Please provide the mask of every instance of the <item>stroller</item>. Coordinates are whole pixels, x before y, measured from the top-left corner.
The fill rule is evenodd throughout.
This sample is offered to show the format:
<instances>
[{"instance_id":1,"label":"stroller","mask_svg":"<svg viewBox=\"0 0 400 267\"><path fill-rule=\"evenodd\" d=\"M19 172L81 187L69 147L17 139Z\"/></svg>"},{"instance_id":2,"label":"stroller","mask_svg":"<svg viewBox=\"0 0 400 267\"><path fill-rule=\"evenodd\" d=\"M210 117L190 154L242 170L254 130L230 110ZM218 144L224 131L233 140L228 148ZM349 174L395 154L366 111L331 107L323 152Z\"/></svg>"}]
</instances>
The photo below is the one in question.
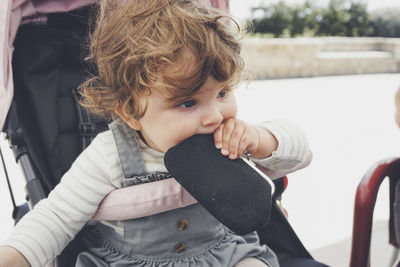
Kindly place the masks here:
<instances>
[{"instance_id":1,"label":"stroller","mask_svg":"<svg viewBox=\"0 0 400 267\"><path fill-rule=\"evenodd\" d=\"M6 76L11 78L3 83L5 95L9 97L1 97L1 108L7 108L0 118L0 123L14 153L17 163L21 165L26 181L26 204L19 206L14 205L13 218L17 222L30 209L42 199L46 197L59 181L64 172L68 170L74 160L98 133L106 129L109 121L89 115L79 104L79 95L75 89L85 80L88 67L83 60L85 38L89 30L88 18L93 0L59 2L41 1L36 6L30 2L15 1L13 9L22 11L14 13L23 17L25 9L29 14L17 31L11 27L10 34L15 49L12 56L12 77L10 69L5 69ZM259 230L261 243L266 244L274 250L283 266L298 266L296 262L307 263L303 266L326 266L313 260L289 224L280 207L274 201L269 223ZM55 266L74 266L76 256L82 249L79 234L54 261ZM278 200L286 185L286 177L274 181L277 189L273 199ZM225 1L210 1L216 7L221 7ZM40 16L29 11L29 7L35 7ZM15 23L16 19L11 15L11 22ZM9 89L14 88L13 95ZM48 8L53 6L53 12ZM13 39L13 30L16 34Z\"/></svg>"}]
</instances>

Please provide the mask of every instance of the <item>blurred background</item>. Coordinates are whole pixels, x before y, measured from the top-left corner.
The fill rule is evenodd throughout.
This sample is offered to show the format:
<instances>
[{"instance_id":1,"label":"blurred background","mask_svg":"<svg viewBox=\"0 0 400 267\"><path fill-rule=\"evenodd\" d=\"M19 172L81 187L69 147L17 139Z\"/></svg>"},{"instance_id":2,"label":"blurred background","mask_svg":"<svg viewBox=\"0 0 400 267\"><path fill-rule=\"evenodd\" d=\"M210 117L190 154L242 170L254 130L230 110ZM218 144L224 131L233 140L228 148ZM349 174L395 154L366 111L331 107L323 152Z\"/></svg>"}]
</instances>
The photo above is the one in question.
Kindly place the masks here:
<instances>
[{"instance_id":1,"label":"blurred background","mask_svg":"<svg viewBox=\"0 0 400 267\"><path fill-rule=\"evenodd\" d=\"M276 37L289 36L349 36L353 37L366 36L399 37L400 31L398 27L400 20L398 15L400 11L400 2L395 0L250 0L246 1L234 0L230 0L229 3L231 14L244 23L248 20L253 22L255 27L254 32L269 34Z\"/></svg>"},{"instance_id":2,"label":"blurred background","mask_svg":"<svg viewBox=\"0 0 400 267\"><path fill-rule=\"evenodd\" d=\"M255 77L251 82L244 81L236 91L239 107L239 117L250 122L258 122L270 119L285 118L295 122L307 133L314 158L309 167L289 175L289 185L283 197L283 204L289 214L289 220L296 232L315 258L331 266L348 266L349 262L354 200L357 185L370 166L381 159L400 156L400 131L394 121L394 96L400 85L400 1L394 0L292 0L278 1L256 0L230 0L229 4L231 13L241 25L245 25L249 30L243 39L243 57L246 64L246 70ZM393 249L388 245L388 234L387 223L389 215L388 183L384 182L379 192L374 217L371 266L388 266ZM0 223L0 241L4 240L13 227L12 206L6 180L0 166L0 208L2 212ZM18 204L25 202L23 178L6 141L1 137L0 143L11 180L12 188Z\"/></svg>"},{"instance_id":3,"label":"blurred background","mask_svg":"<svg viewBox=\"0 0 400 267\"><path fill-rule=\"evenodd\" d=\"M329 75L393 72L397 72L399 67L397 63L400 55L398 37L400 37L400 1L356 0L317 0L245 1L233 1L229 2L231 12L241 25L247 27L247 33L244 41L243 54L248 70L256 74L257 79L270 79L294 77L307 77ZM261 53L266 57L260 57Z\"/></svg>"}]
</instances>

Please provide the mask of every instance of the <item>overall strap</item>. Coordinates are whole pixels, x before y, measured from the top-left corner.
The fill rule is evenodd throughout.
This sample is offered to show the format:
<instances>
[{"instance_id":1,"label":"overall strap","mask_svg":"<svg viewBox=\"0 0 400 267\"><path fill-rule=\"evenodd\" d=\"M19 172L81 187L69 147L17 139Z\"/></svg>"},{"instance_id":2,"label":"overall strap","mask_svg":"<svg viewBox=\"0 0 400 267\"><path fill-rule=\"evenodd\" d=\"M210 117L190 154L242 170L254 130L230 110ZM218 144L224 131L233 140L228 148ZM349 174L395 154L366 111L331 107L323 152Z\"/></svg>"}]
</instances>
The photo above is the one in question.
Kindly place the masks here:
<instances>
[{"instance_id":1,"label":"overall strap","mask_svg":"<svg viewBox=\"0 0 400 267\"><path fill-rule=\"evenodd\" d=\"M143 176L147 175L145 166L143 158L138 142L136 135L133 129L129 127L126 123L121 124L121 122L112 122L109 126L114 136L119 156L120 163L122 168L125 179L131 178L137 176Z\"/></svg>"}]
</instances>

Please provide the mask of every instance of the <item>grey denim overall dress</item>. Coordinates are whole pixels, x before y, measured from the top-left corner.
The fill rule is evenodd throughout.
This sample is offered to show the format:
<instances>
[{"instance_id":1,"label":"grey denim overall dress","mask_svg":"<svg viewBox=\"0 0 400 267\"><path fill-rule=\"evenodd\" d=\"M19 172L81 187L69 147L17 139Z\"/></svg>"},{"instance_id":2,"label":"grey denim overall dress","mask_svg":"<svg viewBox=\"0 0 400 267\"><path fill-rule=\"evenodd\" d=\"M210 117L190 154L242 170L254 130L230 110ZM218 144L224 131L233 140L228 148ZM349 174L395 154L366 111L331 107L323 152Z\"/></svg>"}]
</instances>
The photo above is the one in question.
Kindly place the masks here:
<instances>
[{"instance_id":1,"label":"grey denim overall dress","mask_svg":"<svg viewBox=\"0 0 400 267\"><path fill-rule=\"evenodd\" d=\"M107 266L117 267L134 266L216 266L233 266L243 258L256 257L272 267L279 266L275 254L266 246L260 246L258 237L256 233L251 233L244 236L236 235L211 215L199 204L189 206L142 218L123 221L119 222L123 229L123 234L118 233L112 228L98 222L86 230L84 239L87 250L79 254L76 265L78 267ZM115 139L124 176L123 186L133 186L140 183L170 178L169 173L147 173L135 133L130 127L125 124L111 123L110 127Z\"/></svg>"}]
</instances>

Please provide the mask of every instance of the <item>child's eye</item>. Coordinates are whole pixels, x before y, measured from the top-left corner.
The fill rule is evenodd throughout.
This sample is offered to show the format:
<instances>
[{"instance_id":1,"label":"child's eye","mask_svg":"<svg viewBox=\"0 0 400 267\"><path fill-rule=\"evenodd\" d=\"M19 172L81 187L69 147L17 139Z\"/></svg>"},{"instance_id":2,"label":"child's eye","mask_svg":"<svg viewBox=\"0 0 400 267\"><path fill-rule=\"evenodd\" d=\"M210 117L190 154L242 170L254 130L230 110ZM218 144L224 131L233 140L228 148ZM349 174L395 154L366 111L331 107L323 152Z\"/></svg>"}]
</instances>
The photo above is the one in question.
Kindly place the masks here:
<instances>
[{"instance_id":1,"label":"child's eye","mask_svg":"<svg viewBox=\"0 0 400 267\"><path fill-rule=\"evenodd\" d=\"M189 108L193 107L196 103L196 101L194 100L189 100L185 101L179 104L178 107L183 108Z\"/></svg>"},{"instance_id":2,"label":"child's eye","mask_svg":"<svg viewBox=\"0 0 400 267\"><path fill-rule=\"evenodd\" d=\"M228 90L226 89L221 90L218 94L218 98L224 98L228 92Z\"/></svg>"}]
</instances>

